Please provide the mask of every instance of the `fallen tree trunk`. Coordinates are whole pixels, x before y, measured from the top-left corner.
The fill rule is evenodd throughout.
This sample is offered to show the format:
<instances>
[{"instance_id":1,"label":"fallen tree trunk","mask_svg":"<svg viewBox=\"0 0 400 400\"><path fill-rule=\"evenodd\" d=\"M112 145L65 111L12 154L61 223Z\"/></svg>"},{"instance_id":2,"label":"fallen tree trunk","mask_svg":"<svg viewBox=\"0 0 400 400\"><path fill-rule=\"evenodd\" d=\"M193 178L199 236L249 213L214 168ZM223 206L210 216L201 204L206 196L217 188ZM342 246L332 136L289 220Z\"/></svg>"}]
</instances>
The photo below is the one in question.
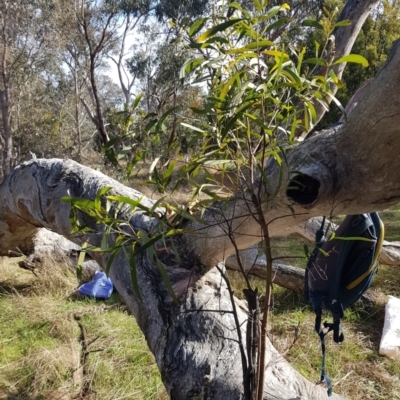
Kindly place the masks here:
<instances>
[{"instance_id":1,"label":"fallen tree trunk","mask_svg":"<svg viewBox=\"0 0 400 400\"><path fill-rule=\"evenodd\" d=\"M150 261L145 253L139 255L136 260L138 280L142 301L137 298L131 284L131 273L129 262L121 252L114 261L110 273L116 288L131 310L144 334L159 366L165 386L172 399L181 400L197 398L222 399L243 399L242 361L238 344L239 339L232 307L235 307L242 337L246 336L246 305L236 299L233 304L218 268L206 269L194 253L187 253L185 240L176 239L181 255L180 263L173 259L165 264L175 291L180 297L181 305L176 305L171 299L160 277L157 266ZM101 187L112 187L112 193L139 199L145 205L150 206L154 203L134 190L126 187L97 172L73 162L74 161L50 160L33 160L17 167L0 187L0 218L3 222L1 230L4 239L1 243L1 250L3 254L32 238L39 228L43 227L67 236L76 243L88 239L91 244L100 246L103 227L81 213L80 220L94 231L78 236L68 236L71 230L69 204L59 200L64 196L81 197L93 199ZM292 399L296 398L319 399L326 395L325 389L302 378L267 340L266 382L263 398ZM159 221L137 211L131 213L129 207L121 211L119 217L128 220L133 228L149 231ZM96 260L104 268L110 255L97 253Z\"/></svg>"}]
</instances>

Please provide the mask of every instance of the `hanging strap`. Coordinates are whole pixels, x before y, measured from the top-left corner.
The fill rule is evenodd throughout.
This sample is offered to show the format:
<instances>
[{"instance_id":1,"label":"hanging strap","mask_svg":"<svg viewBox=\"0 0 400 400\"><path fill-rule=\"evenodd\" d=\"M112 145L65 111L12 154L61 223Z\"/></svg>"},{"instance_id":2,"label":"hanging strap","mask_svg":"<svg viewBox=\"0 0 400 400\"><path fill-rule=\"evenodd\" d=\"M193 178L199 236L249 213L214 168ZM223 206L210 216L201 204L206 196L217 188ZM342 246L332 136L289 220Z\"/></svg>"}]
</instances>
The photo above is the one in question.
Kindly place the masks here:
<instances>
[{"instance_id":1,"label":"hanging strap","mask_svg":"<svg viewBox=\"0 0 400 400\"><path fill-rule=\"evenodd\" d=\"M325 221L326 217L324 215L320 228L316 231L315 238L315 246L316 246L310 256L307 264L305 272L303 301L307 304L309 301L309 288L308 281L309 269L313 260L317 257L319 250L321 247L325 242L326 241L324 233L324 229Z\"/></svg>"},{"instance_id":2,"label":"hanging strap","mask_svg":"<svg viewBox=\"0 0 400 400\"><path fill-rule=\"evenodd\" d=\"M331 380L326 371L325 362L326 364L326 352L325 337L333 328L333 324L324 323L324 327L329 329L325 333L321 325L322 315L322 308L320 307L316 311L315 330L320 337L322 356L320 381L316 383L319 384L326 383L328 389L327 393L329 397L332 396L332 385Z\"/></svg>"}]
</instances>

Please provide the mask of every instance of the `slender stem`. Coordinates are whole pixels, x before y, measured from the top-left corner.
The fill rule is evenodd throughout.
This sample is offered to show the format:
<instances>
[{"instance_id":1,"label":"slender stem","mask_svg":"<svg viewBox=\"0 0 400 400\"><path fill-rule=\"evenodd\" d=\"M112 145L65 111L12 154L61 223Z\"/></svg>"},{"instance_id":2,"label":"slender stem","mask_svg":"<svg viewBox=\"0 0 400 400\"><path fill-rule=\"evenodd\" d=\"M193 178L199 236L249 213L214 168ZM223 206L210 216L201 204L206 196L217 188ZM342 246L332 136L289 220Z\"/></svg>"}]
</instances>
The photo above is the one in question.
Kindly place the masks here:
<instances>
[{"instance_id":1,"label":"slender stem","mask_svg":"<svg viewBox=\"0 0 400 400\"><path fill-rule=\"evenodd\" d=\"M266 345L267 327L271 303L272 291L272 259L270 239L267 224L262 214L262 218L260 215L260 224L262 228L265 250L267 265L266 290L263 311L263 317L261 321L260 346L259 349L258 376L258 387L257 400L263 400L263 395L265 379L265 367Z\"/></svg>"}]
</instances>

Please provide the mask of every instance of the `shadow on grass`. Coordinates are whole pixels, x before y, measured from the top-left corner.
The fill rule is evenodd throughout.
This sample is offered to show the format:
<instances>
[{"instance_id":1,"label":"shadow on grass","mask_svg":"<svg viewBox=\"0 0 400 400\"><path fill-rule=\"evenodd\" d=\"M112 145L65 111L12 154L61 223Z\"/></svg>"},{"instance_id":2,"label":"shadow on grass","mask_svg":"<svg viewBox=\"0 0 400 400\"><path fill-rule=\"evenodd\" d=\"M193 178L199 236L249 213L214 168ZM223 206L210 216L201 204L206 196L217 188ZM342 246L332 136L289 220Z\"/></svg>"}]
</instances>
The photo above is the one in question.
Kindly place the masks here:
<instances>
[{"instance_id":1,"label":"shadow on grass","mask_svg":"<svg viewBox=\"0 0 400 400\"><path fill-rule=\"evenodd\" d=\"M28 292L32 286L30 283L18 284L14 284L6 280L7 281L1 281L0 284L0 296L5 295L16 293L22 294ZM0 396L0 400L2 399Z\"/></svg>"},{"instance_id":2,"label":"shadow on grass","mask_svg":"<svg viewBox=\"0 0 400 400\"><path fill-rule=\"evenodd\" d=\"M33 397L25 395L14 394L4 393L0 392L0 400L44 400L43 396L35 397Z\"/></svg>"},{"instance_id":3,"label":"shadow on grass","mask_svg":"<svg viewBox=\"0 0 400 400\"><path fill-rule=\"evenodd\" d=\"M81 295L77 292L72 293L67 299L68 300L75 303L96 304L104 304L108 306L121 306L125 307L125 305L121 299L118 293L114 289L114 291L109 299L99 299L87 296L85 296Z\"/></svg>"}]
</instances>

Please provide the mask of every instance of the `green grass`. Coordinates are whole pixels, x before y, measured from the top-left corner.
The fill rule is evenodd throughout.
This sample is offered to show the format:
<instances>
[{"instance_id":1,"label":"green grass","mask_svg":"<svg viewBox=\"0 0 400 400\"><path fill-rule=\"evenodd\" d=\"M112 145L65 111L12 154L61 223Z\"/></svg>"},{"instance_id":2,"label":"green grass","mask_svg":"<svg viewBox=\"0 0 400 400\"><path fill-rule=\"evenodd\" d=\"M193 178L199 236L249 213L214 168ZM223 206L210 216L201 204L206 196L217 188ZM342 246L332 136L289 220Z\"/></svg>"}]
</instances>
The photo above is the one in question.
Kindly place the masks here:
<instances>
[{"instance_id":1,"label":"green grass","mask_svg":"<svg viewBox=\"0 0 400 400\"><path fill-rule=\"evenodd\" d=\"M134 319L119 300L118 295L114 294L110 300L103 302L77 297L73 294L78 284L73 274L66 274L62 268L50 264L51 274L42 273L37 276L22 270L14 263L3 257L0 266L0 399L27 399L31 400L70 399L78 395L85 379L89 382L90 392L86 398L115 400L119 399L162 400L167 399L154 358L148 348L144 338ZM81 316L80 321L85 328L90 346L88 373L86 377L82 376L80 335L81 331L74 317ZM51 276L58 285L53 286L48 282Z\"/></svg>"}]
</instances>

